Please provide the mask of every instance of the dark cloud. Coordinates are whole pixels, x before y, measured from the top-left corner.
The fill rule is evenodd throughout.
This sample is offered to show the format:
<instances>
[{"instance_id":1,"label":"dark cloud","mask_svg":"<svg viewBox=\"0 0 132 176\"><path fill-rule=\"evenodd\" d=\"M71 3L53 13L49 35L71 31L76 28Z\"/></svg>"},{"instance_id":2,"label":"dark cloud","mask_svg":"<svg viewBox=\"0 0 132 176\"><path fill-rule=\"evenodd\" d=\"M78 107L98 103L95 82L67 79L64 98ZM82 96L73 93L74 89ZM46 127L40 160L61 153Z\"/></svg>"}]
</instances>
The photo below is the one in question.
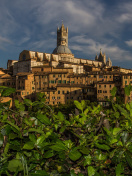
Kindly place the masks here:
<instances>
[{"instance_id":1,"label":"dark cloud","mask_svg":"<svg viewBox=\"0 0 132 176\"><path fill-rule=\"evenodd\" d=\"M119 1L115 0L108 2L105 0L86 0L82 1L78 0L27 0L1 0L0 13L0 42L1 58L5 57L5 60L11 59L10 56L13 56L13 51L16 58L16 52L20 52L24 49L33 50L43 52L51 52L56 46L56 31L57 27L61 25L61 21L63 18L64 25L69 27L69 45L73 52L77 57L81 55L81 58L85 57L86 58L94 59L95 54L99 51L101 47L108 57L109 55L114 65L114 61L123 61L125 56L126 60L131 60L131 39L132 37L128 40L127 32L132 30L132 10L132 2L129 0L124 1L124 0ZM5 67L5 65L1 65L1 67ZM6 52L4 55L4 51Z\"/></svg>"}]
</instances>

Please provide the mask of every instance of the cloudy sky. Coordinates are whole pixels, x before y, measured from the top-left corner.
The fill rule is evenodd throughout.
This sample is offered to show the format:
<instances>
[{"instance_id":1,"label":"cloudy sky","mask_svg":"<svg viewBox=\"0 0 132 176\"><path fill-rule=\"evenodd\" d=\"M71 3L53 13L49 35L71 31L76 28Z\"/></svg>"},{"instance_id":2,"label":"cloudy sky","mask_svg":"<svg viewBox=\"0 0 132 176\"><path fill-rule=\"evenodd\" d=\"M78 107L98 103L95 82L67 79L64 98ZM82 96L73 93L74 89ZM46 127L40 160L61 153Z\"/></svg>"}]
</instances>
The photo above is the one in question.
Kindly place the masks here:
<instances>
[{"instance_id":1,"label":"cloudy sky","mask_svg":"<svg viewBox=\"0 0 132 176\"><path fill-rule=\"evenodd\" d=\"M87 59L94 60L96 53L99 54L101 47L103 52L105 52L107 58L110 57L114 65L119 66L126 68L132 69L132 0L0 0L0 67L6 68L6 64L8 59L14 60L18 60L20 52L24 50L29 50L50 53L53 51L56 46L56 35L57 27L60 27L63 19L64 26L69 28L69 47L74 55L78 58L83 58Z\"/></svg>"}]
</instances>

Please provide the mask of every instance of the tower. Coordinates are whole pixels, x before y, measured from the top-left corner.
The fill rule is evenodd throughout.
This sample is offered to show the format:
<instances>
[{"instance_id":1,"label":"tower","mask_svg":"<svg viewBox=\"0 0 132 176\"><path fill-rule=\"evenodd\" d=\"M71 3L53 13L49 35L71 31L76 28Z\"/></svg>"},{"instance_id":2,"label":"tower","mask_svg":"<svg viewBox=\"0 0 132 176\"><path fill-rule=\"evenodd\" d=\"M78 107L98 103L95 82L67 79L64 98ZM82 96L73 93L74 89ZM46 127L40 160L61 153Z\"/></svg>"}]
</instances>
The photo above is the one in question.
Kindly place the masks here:
<instances>
[{"instance_id":1,"label":"tower","mask_svg":"<svg viewBox=\"0 0 132 176\"><path fill-rule=\"evenodd\" d=\"M62 43L62 40L64 44L65 42L65 46L69 47L68 46L68 26L65 30L64 24L62 22L62 25L59 30L59 26L57 29L57 47L63 44Z\"/></svg>"}]
</instances>

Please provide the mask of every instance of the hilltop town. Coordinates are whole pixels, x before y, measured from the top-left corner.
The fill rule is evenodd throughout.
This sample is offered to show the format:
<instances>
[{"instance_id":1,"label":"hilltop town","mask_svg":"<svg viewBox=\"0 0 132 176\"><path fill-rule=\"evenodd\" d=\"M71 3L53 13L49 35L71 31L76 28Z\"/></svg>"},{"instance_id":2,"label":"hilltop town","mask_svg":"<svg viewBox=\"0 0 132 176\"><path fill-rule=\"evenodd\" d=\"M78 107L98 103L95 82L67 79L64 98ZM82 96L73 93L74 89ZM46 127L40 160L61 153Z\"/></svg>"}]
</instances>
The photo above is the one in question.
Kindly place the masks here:
<instances>
[{"instance_id":1,"label":"hilltop town","mask_svg":"<svg viewBox=\"0 0 132 176\"><path fill-rule=\"evenodd\" d=\"M100 50L100 54L95 56L95 60L92 60L80 58L76 58L69 48L68 45L68 28L65 28L63 23L62 26L57 28L57 45L52 54L46 53L42 53L35 51L31 51L25 50L21 52L19 56L19 60L8 60L7 65L7 69L0 69L0 86L4 86L11 87L16 89L16 93L11 97L21 101L26 98L33 100L35 100L36 94L38 92L44 92L46 96L46 104L53 105L64 104L71 100L85 100L96 101L106 107L109 104L108 99L111 99L111 91L113 87L117 87L117 94L123 98L124 103L132 100L132 93L129 97L124 94L124 87L132 83L132 70L127 69L116 66L112 66L112 62L110 58L106 59L106 55Z\"/></svg>"}]
</instances>

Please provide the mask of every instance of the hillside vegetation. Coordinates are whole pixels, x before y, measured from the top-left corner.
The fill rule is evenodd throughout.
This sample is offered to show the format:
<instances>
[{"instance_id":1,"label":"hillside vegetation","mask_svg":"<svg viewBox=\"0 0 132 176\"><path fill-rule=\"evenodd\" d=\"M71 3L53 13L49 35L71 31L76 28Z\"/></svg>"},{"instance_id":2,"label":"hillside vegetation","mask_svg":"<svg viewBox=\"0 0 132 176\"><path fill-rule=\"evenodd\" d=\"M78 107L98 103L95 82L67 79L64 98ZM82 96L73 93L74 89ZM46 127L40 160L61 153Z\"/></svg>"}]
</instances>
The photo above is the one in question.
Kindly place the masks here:
<instances>
[{"instance_id":1,"label":"hillside vegetation","mask_svg":"<svg viewBox=\"0 0 132 176\"><path fill-rule=\"evenodd\" d=\"M21 103L17 100L15 100L15 109L9 109L9 103L0 103L0 175L5 176L73 176L115 176L132 175L132 102L123 105L118 96L115 102L111 100L111 104L109 108L105 108L95 103L86 102L83 100L80 102L74 100L74 105L67 105L54 108L46 105L45 102L44 94L38 94L37 100L33 102L27 98ZM0 87L1 96L8 96L15 91L13 89L4 87ZM129 85L125 90L126 94L129 95L131 89ZM74 106L79 110L78 116L74 114ZM113 89L112 93L113 99L116 95L116 89ZM70 109L70 112L66 112Z\"/></svg>"}]
</instances>

